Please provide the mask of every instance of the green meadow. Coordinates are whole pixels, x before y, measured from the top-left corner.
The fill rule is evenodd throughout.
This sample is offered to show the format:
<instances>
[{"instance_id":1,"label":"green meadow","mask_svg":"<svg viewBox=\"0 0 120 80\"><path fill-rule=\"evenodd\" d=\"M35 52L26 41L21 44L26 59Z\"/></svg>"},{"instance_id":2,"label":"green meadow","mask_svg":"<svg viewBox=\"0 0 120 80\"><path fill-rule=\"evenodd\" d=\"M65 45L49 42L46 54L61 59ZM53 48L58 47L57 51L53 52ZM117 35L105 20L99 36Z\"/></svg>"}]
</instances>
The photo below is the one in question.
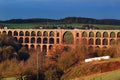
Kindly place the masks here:
<instances>
[{"instance_id":1,"label":"green meadow","mask_svg":"<svg viewBox=\"0 0 120 80\"><path fill-rule=\"evenodd\" d=\"M60 26L66 28L67 26L71 26L75 28L79 28L77 29L83 28L81 27L85 24L79 24L75 23L69 24L64 24L60 23L62 24L58 23L30 23L16 24L4 23L0 23L1 24L8 27L10 29L14 29L12 28L17 29L26 29L35 28L36 26L40 27L41 26L48 26L50 28L52 26ZM115 30L120 29L120 25L107 25L93 24L89 24L99 28L100 29L111 30Z\"/></svg>"}]
</instances>

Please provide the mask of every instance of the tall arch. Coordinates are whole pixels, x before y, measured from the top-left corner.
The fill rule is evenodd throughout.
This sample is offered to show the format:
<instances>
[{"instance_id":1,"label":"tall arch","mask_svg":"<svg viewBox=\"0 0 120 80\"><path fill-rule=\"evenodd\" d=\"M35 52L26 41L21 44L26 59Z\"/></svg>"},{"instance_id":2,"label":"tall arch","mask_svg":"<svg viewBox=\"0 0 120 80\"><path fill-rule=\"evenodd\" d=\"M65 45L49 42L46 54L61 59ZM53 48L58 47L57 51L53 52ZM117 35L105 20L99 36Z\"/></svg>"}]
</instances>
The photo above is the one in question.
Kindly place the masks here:
<instances>
[{"instance_id":1,"label":"tall arch","mask_svg":"<svg viewBox=\"0 0 120 80\"><path fill-rule=\"evenodd\" d=\"M54 44L54 38L50 38L49 40L49 44Z\"/></svg>"},{"instance_id":2,"label":"tall arch","mask_svg":"<svg viewBox=\"0 0 120 80\"><path fill-rule=\"evenodd\" d=\"M87 32L83 31L85 32L82 32L82 37L87 37Z\"/></svg>"},{"instance_id":3,"label":"tall arch","mask_svg":"<svg viewBox=\"0 0 120 80\"><path fill-rule=\"evenodd\" d=\"M18 36L18 32L16 31L14 31L14 36Z\"/></svg>"},{"instance_id":4,"label":"tall arch","mask_svg":"<svg viewBox=\"0 0 120 80\"><path fill-rule=\"evenodd\" d=\"M28 49L28 45L27 44L23 46L27 47L25 48Z\"/></svg>"},{"instance_id":5,"label":"tall arch","mask_svg":"<svg viewBox=\"0 0 120 80\"><path fill-rule=\"evenodd\" d=\"M108 37L108 32L104 32L103 35L103 37Z\"/></svg>"},{"instance_id":6,"label":"tall arch","mask_svg":"<svg viewBox=\"0 0 120 80\"><path fill-rule=\"evenodd\" d=\"M101 33L99 32L97 32L96 35L96 37L101 37Z\"/></svg>"},{"instance_id":7,"label":"tall arch","mask_svg":"<svg viewBox=\"0 0 120 80\"><path fill-rule=\"evenodd\" d=\"M28 31L26 31L25 34L25 36L30 36L30 32Z\"/></svg>"},{"instance_id":8,"label":"tall arch","mask_svg":"<svg viewBox=\"0 0 120 80\"><path fill-rule=\"evenodd\" d=\"M108 45L108 39L103 39L102 44L104 45Z\"/></svg>"},{"instance_id":9,"label":"tall arch","mask_svg":"<svg viewBox=\"0 0 120 80\"><path fill-rule=\"evenodd\" d=\"M21 43L23 43L23 37L20 37L18 42Z\"/></svg>"},{"instance_id":10,"label":"tall arch","mask_svg":"<svg viewBox=\"0 0 120 80\"><path fill-rule=\"evenodd\" d=\"M44 52L43 55L46 55L47 49L47 45L43 45L42 50Z\"/></svg>"},{"instance_id":11,"label":"tall arch","mask_svg":"<svg viewBox=\"0 0 120 80\"><path fill-rule=\"evenodd\" d=\"M59 33L58 31L56 36L59 37Z\"/></svg>"},{"instance_id":12,"label":"tall arch","mask_svg":"<svg viewBox=\"0 0 120 80\"><path fill-rule=\"evenodd\" d=\"M90 31L92 32L89 32L89 37L94 37L94 32Z\"/></svg>"},{"instance_id":13,"label":"tall arch","mask_svg":"<svg viewBox=\"0 0 120 80\"><path fill-rule=\"evenodd\" d=\"M31 36L36 36L36 35L35 31L32 31L31 34Z\"/></svg>"},{"instance_id":14,"label":"tall arch","mask_svg":"<svg viewBox=\"0 0 120 80\"><path fill-rule=\"evenodd\" d=\"M96 39L96 45L101 45L101 40L100 39Z\"/></svg>"},{"instance_id":15,"label":"tall arch","mask_svg":"<svg viewBox=\"0 0 120 80\"><path fill-rule=\"evenodd\" d=\"M33 36L31 39L31 43L35 43L35 38Z\"/></svg>"},{"instance_id":16,"label":"tall arch","mask_svg":"<svg viewBox=\"0 0 120 80\"><path fill-rule=\"evenodd\" d=\"M115 36L115 32L111 32L110 35L111 38L114 38Z\"/></svg>"},{"instance_id":17,"label":"tall arch","mask_svg":"<svg viewBox=\"0 0 120 80\"><path fill-rule=\"evenodd\" d=\"M51 50L53 46L51 44L49 47L49 50Z\"/></svg>"},{"instance_id":18,"label":"tall arch","mask_svg":"<svg viewBox=\"0 0 120 80\"><path fill-rule=\"evenodd\" d=\"M2 34L7 34L7 32L5 31L3 31Z\"/></svg>"},{"instance_id":19,"label":"tall arch","mask_svg":"<svg viewBox=\"0 0 120 80\"><path fill-rule=\"evenodd\" d=\"M48 36L48 32L46 31L44 31L43 34L43 36Z\"/></svg>"},{"instance_id":20,"label":"tall arch","mask_svg":"<svg viewBox=\"0 0 120 80\"><path fill-rule=\"evenodd\" d=\"M94 45L94 40L95 39L91 38L89 40L89 45Z\"/></svg>"},{"instance_id":21,"label":"tall arch","mask_svg":"<svg viewBox=\"0 0 120 80\"><path fill-rule=\"evenodd\" d=\"M120 32L117 33L117 38L120 38Z\"/></svg>"},{"instance_id":22,"label":"tall arch","mask_svg":"<svg viewBox=\"0 0 120 80\"><path fill-rule=\"evenodd\" d=\"M29 43L29 38L27 36L25 39L25 43Z\"/></svg>"},{"instance_id":23,"label":"tall arch","mask_svg":"<svg viewBox=\"0 0 120 80\"><path fill-rule=\"evenodd\" d=\"M42 35L41 31L38 31L37 34L37 36L42 36Z\"/></svg>"},{"instance_id":24,"label":"tall arch","mask_svg":"<svg viewBox=\"0 0 120 80\"><path fill-rule=\"evenodd\" d=\"M52 37L54 37L54 33L55 32L51 31L49 36Z\"/></svg>"},{"instance_id":25,"label":"tall arch","mask_svg":"<svg viewBox=\"0 0 120 80\"><path fill-rule=\"evenodd\" d=\"M37 38L37 43L41 43L41 38Z\"/></svg>"},{"instance_id":26,"label":"tall arch","mask_svg":"<svg viewBox=\"0 0 120 80\"><path fill-rule=\"evenodd\" d=\"M59 38L56 39L56 40L57 45L58 44L60 43Z\"/></svg>"},{"instance_id":27,"label":"tall arch","mask_svg":"<svg viewBox=\"0 0 120 80\"><path fill-rule=\"evenodd\" d=\"M8 36L12 36L12 31L8 31Z\"/></svg>"},{"instance_id":28,"label":"tall arch","mask_svg":"<svg viewBox=\"0 0 120 80\"><path fill-rule=\"evenodd\" d=\"M36 47L37 50L41 51L41 47L42 46L38 45Z\"/></svg>"},{"instance_id":29,"label":"tall arch","mask_svg":"<svg viewBox=\"0 0 120 80\"><path fill-rule=\"evenodd\" d=\"M79 37L79 33L76 33L76 37Z\"/></svg>"},{"instance_id":30,"label":"tall arch","mask_svg":"<svg viewBox=\"0 0 120 80\"><path fill-rule=\"evenodd\" d=\"M19 36L24 36L24 32L22 31L20 31L19 34Z\"/></svg>"},{"instance_id":31,"label":"tall arch","mask_svg":"<svg viewBox=\"0 0 120 80\"><path fill-rule=\"evenodd\" d=\"M115 44L115 40L113 39L110 40L110 45L114 45Z\"/></svg>"},{"instance_id":32,"label":"tall arch","mask_svg":"<svg viewBox=\"0 0 120 80\"><path fill-rule=\"evenodd\" d=\"M73 32L67 31L63 34L63 35L62 39L63 43L68 44L74 44L74 37L72 33Z\"/></svg>"},{"instance_id":33,"label":"tall arch","mask_svg":"<svg viewBox=\"0 0 120 80\"><path fill-rule=\"evenodd\" d=\"M47 38L43 38L43 44L47 44L48 43L48 39Z\"/></svg>"},{"instance_id":34,"label":"tall arch","mask_svg":"<svg viewBox=\"0 0 120 80\"><path fill-rule=\"evenodd\" d=\"M83 37L82 42L85 46L87 44L87 40L88 39L84 38Z\"/></svg>"}]
</instances>

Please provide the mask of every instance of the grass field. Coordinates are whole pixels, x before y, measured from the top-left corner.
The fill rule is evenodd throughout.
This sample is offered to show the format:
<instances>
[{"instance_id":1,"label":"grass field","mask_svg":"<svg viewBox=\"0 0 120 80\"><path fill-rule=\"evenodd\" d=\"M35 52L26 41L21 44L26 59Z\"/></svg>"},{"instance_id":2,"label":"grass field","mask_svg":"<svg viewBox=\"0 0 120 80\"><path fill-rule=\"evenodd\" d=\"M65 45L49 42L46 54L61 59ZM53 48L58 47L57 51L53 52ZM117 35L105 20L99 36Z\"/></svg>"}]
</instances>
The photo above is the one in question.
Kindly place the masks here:
<instances>
[{"instance_id":1,"label":"grass field","mask_svg":"<svg viewBox=\"0 0 120 80\"><path fill-rule=\"evenodd\" d=\"M2 25L6 26L11 29L11 28L15 28L16 30L16 28L21 29L27 29L34 28L36 26L73 26L75 28L80 28L83 27L81 26L85 24L76 24L76 23L71 24L67 24L53 23L31 23L17 24L9 24L5 23L7 24L3 23L0 23L0 24L4 24ZM96 27L98 27L100 29L111 30L109 29L113 30L118 29L120 30L120 25L103 25L95 24L91 24L94 25Z\"/></svg>"},{"instance_id":2,"label":"grass field","mask_svg":"<svg viewBox=\"0 0 120 80\"><path fill-rule=\"evenodd\" d=\"M107 73L96 74L82 78L77 79L80 80L120 80L120 70L114 70L116 71L105 72Z\"/></svg>"}]
</instances>

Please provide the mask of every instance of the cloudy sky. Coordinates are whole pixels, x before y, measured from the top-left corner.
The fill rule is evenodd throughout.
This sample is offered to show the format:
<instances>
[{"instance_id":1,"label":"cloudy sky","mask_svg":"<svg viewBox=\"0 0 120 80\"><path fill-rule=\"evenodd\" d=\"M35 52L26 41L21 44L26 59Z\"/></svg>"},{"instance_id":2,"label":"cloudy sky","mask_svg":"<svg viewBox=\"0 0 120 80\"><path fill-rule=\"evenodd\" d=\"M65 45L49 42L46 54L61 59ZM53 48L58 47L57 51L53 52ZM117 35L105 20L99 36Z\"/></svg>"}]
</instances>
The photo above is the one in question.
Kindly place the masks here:
<instances>
[{"instance_id":1,"label":"cloudy sky","mask_svg":"<svg viewBox=\"0 0 120 80\"><path fill-rule=\"evenodd\" d=\"M73 16L80 17L85 17L101 19L107 19L105 18L114 19L120 19L120 0L0 0L0 20L4 20L20 18L50 18L59 19L70 16L75 17Z\"/></svg>"}]
</instances>

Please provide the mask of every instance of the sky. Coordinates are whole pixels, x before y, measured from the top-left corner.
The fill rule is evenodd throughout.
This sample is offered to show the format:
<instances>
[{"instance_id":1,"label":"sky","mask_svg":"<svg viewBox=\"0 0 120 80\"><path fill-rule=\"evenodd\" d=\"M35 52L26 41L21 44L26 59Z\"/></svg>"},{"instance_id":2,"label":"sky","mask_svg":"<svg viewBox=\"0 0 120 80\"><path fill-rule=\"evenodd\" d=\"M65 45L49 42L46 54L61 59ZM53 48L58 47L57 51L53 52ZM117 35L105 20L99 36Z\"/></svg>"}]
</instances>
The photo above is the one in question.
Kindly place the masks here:
<instances>
[{"instance_id":1,"label":"sky","mask_svg":"<svg viewBox=\"0 0 120 80\"><path fill-rule=\"evenodd\" d=\"M0 0L0 20L18 19L35 18L44 18L57 19L61 19L67 17L85 17L89 18L104 19L120 19L120 0Z\"/></svg>"}]
</instances>

